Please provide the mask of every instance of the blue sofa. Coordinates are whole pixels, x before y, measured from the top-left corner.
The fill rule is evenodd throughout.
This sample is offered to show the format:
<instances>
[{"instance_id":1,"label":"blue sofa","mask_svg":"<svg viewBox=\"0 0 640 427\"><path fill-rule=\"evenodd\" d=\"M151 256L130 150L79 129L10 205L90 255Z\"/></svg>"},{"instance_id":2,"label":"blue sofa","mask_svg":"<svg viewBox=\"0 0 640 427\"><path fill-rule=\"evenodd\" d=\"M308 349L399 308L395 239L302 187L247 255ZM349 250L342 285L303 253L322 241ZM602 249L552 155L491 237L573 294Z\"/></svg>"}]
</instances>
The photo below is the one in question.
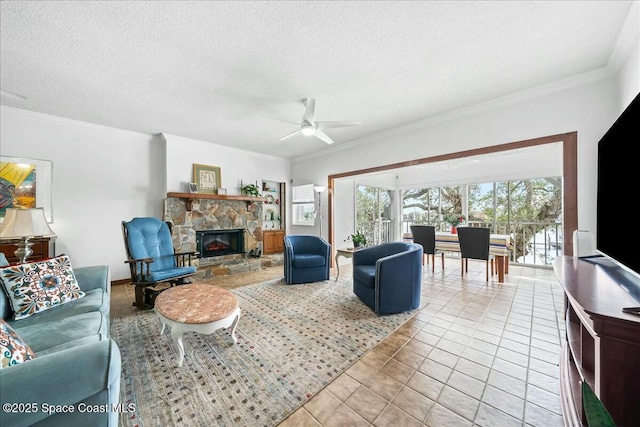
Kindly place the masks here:
<instances>
[{"instance_id":1,"label":"blue sofa","mask_svg":"<svg viewBox=\"0 0 640 427\"><path fill-rule=\"evenodd\" d=\"M314 235L289 235L284 238L285 251L284 252L284 276L287 284L297 284L323 281L329 279L330 266L331 260L331 245L322 238Z\"/></svg>"},{"instance_id":2,"label":"blue sofa","mask_svg":"<svg viewBox=\"0 0 640 427\"><path fill-rule=\"evenodd\" d=\"M16 333L35 353L35 359L0 369L0 400L3 405L10 405L8 412L4 406L0 414L0 425L4 427L13 426L118 426L118 414L111 406L119 403L121 367L121 356L118 346L110 337L110 275L108 266L93 266L73 269L77 281L86 296L15 321L10 303L4 291L0 291L0 314ZM0 266L7 266L5 255L0 252Z\"/></svg>"},{"instance_id":3,"label":"blue sofa","mask_svg":"<svg viewBox=\"0 0 640 427\"><path fill-rule=\"evenodd\" d=\"M353 290L360 300L379 315L398 313L419 308L421 290L423 249L421 245L404 242L391 242L355 251L353 255Z\"/></svg>"}]
</instances>

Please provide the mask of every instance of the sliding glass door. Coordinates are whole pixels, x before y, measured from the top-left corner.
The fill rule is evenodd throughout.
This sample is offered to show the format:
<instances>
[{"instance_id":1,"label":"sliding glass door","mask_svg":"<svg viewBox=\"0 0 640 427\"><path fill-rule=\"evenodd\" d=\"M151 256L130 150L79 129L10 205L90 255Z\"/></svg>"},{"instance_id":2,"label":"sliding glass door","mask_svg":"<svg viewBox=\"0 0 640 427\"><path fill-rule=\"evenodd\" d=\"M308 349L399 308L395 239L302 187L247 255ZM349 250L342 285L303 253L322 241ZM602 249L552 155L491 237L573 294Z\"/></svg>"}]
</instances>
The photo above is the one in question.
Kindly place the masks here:
<instances>
[{"instance_id":1,"label":"sliding glass door","mask_svg":"<svg viewBox=\"0 0 640 427\"><path fill-rule=\"evenodd\" d=\"M393 241L392 201L393 192L390 190L362 185L358 185L356 189L356 230L361 232L367 237L367 245L373 245Z\"/></svg>"}]
</instances>

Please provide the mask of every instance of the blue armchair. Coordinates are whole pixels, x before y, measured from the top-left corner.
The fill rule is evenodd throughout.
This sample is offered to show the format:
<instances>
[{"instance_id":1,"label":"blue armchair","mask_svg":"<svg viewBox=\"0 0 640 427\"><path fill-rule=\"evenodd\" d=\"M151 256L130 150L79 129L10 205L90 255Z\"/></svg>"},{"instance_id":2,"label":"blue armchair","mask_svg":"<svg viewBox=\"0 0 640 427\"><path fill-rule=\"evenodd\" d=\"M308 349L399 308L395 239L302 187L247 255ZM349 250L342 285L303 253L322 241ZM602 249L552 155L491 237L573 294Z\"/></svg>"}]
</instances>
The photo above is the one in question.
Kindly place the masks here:
<instances>
[{"instance_id":1,"label":"blue armchair","mask_svg":"<svg viewBox=\"0 0 640 427\"><path fill-rule=\"evenodd\" d=\"M353 291L360 299L378 315L398 313L419 308L421 291L423 250L422 246L418 244L402 242L391 242L355 251L353 255Z\"/></svg>"},{"instance_id":2,"label":"blue armchair","mask_svg":"<svg viewBox=\"0 0 640 427\"><path fill-rule=\"evenodd\" d=\"M168 283L172 286L188 283L185 279L195 275L197 271L196 267L191 265L192 255L194 258L197 252L189 252L175 253L173 243L170 224L153 217L137 217L128 222L122 221L122 228L127 258L125 262L130 266L131 282L135 287L135 305L141 309L149 309L153 307L157 293L152 290L158 283Z\"/></svg>"},{"instance_id":3,"label":"blue armchair","mask_svg":"<svg viewBox=\"0 0 640 427\"><path fill-rule=\"evenodd\" d=\"M329 279L331 245L322 238L318 236L310 235L291 235L284 238L285 249L284 256L284 276L287 284L297 284L323 281Z\"/></svg>"}]
</instances>

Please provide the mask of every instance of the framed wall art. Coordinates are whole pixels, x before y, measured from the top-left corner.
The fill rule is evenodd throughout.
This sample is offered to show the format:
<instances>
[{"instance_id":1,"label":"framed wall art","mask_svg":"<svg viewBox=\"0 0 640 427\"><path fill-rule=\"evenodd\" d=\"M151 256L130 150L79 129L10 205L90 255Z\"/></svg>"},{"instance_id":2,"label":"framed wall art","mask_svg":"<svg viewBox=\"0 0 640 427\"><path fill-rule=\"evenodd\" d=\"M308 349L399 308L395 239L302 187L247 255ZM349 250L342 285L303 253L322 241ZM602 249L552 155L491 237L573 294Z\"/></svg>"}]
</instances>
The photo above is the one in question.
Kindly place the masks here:
<instances>
[{"instance_id":1,"label":"framed wall art","mask_svg":"<svg viewBox=\"0 0 640 427\"><path fill-rule=\"evenodd\" d=\"M47 222L52 222L52 161L17 157L0 156L0 223L4 220L6 209L11 208L30 208L43 207Z\"/></svg>"},{"instance_id":2,"label":"framed wall art","mask_svg":"<svg viewBox=\"0 0 640 427\"><path fill-rule=\"evenodd\" d=\"M193 181L195 182L198 193L211 194L216 194L221 185L221 174L220 167L198 164L193 164Z\"/></svg>"}]
</instances>

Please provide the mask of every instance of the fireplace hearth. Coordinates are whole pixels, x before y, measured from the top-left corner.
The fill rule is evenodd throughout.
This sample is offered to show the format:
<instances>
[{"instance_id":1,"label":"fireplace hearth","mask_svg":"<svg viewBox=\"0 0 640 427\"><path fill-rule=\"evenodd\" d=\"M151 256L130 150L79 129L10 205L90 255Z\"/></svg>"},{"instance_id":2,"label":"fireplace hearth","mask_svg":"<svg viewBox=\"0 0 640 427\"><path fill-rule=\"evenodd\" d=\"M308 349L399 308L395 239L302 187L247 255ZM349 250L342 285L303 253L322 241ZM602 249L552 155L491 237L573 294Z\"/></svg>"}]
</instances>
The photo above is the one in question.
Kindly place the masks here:
<instances>
[{"instance_id":1,"label":"fireplace hearth","mask_svg":"<svg viewBox=\"0 0 640 427\"><path fill-rule=\"evenodd\" d=\"M206 258L240 253L244 253L244 229L226 229L224 230L216 230L196 231L196 246L200 258Z\"/></svg>"}]
</instances>

